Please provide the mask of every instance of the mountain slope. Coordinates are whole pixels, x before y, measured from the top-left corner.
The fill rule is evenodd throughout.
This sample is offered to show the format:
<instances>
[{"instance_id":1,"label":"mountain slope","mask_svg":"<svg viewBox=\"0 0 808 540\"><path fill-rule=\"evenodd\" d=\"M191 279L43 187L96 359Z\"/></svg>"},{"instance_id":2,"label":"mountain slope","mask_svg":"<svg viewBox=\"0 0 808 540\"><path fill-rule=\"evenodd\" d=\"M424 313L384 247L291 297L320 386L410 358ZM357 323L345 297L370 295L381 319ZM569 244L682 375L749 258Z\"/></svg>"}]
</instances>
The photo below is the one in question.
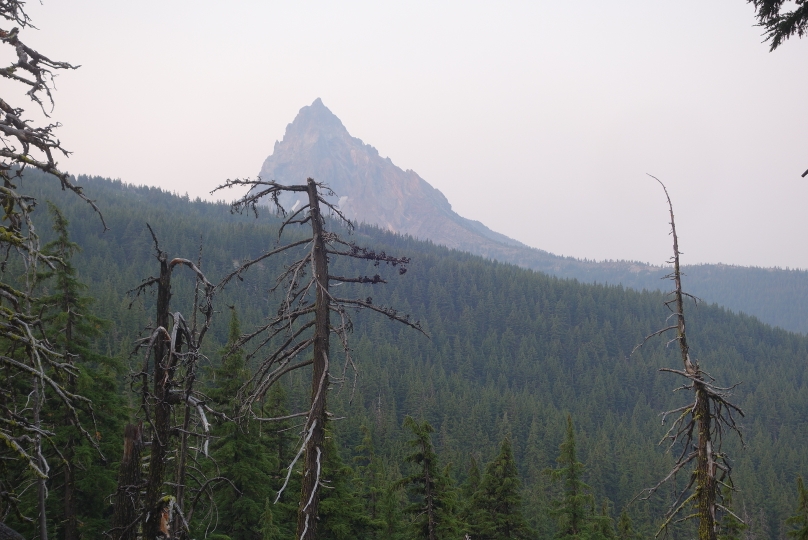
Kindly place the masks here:
<instances>
[{"instance_id":1,"label":"mountain slope","mask_svg":"<svg viewBox=\"0 0 808 540\"><path fill-rule=\"evenodd\" d=\"M346 453L361 442L361 424L372 430L378 453L396 464L406 436L399 427L405 414L429 420L436 429L435 444L456 475L462 476L470 454L484 462L491 458L504 434L510 434L527 489L541 490L541 482L529 472L554 466L567 412L574 417L582 460L598 501L607 496L618 513L641 489L654 484L668 469L672 457L656 444L664 432L657 413L688 402L683 392L670 392L681 382L657 368L677 365L676 349L666 347L664 339L653 340L632 356L628 355L644 336L663 325L667 314L661 294L564 280L437 246L370 227L359 227L353 238L357 243L413 259L407 274L399 276L365 263L341 263L340 275L383 274L390 282L370 289L347 284L339 291L347 297L372 295L375 305L395 305L423 322L430 339L367 313L352 314L355 324L351 340L360 374L354 392L350 382L328 397L339 435ZM62 194L56 182L36 178L20 187L40 201L51 200L60 205L71 223L71 237L84 248L73 263L97 300L98 313L115 322L98 345L104 350L126 354L153 311L154 296L140 297L130 310L124 294L156 269L152 241L144 223L149 222L169 255L196 258L201 243L202 268L215 283L246 256L255 256L276 244L279 220L266 212L258 219L230 214L226 205L192 201L151 188L139 188L105 180L82 178L79 182L102 208L111 230L103 234L99 220L82 201ZM714 306L687 311L692 351L721 385L742 382L733 397L748 414L744 420L746 451L730 436L726 449L734 462L735 479L741 490L734 499L756 522L763 518L772 538L780 538L780 525L793 509L795 474L808 469L808 437L804 411L808 410L808 338L765 326L751 317L734 315ZM277 309L276 298L267 292L290 259L284 255L268 259L217 295L217 314L206 352L214 365L227 336L227 306L235 306L246 332ZM637 526L649 539L666 505L665 496L648 503L638 501L628 507ZM177 310L194 294L187 273L177 273L172 285ZM289 381L291 401L308 395L303 376ZM46 215L36 216L43 243L52 235Z\"/></svg>"},{"instance_id":2,"label":"mountain slope","mask_svg":"<svg viewBox=\"0 0 808 540\"><path fill-rule=\"evenodd\" d=\"M384 229L485 257L558 276L588 282L620 284L639 290L669 290L669 284L661 279L669 272L668 268L631 261L591 261L559 256L523 244L488 228L480 222L467 219L455 213L446 197L412 170L403 170L381 156L375 148L350 135L340 120L319 99L302 108L261 168L260 177L286 184L299 183L309 176L327 184L337 193L334 200L349 219L378 226ZM732 310L751 314L770 324L792 331L808 333L808 271L750 268L725 265L686 266L689 292L709 303L717 303ZM290 194L281 201L287 209L300 203Z\"/></svg>"}]
</instances>

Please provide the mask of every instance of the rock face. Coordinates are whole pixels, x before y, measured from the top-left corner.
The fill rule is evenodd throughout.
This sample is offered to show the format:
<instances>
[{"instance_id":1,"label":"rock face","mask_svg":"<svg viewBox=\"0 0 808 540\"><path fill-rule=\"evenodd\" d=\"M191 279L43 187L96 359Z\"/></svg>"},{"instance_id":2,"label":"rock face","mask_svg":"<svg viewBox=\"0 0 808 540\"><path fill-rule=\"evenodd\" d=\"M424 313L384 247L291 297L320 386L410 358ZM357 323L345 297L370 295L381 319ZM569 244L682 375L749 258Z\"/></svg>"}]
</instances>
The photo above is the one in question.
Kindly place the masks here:
<instances>
[{"instance_id":1,"label":"rock face","mask_svg":"<svg viewBox=\"0 0 808 540\"><path fill-rule=\"evenodd\" d=\"M303 183L308 176L330 185L337 196L334 200L348 219L375 225L388 230L483 255L494 257L500 247L527 247L518 242L491 230L478 222L466 219L455 213L446 197L412 170L403 170L392 163L391 159L381 157L375 148L350 135L342 123L318 98L309 106L303 107L292 123L288 125L283 141L276 142L272 155L265 160L260 173L262 178L285 184ZM287 210L303 202L291 194L281 200Z\"/></svg>"},{"instance_id":2,"label":"rock face","mask_svg":"<svg viewBox=\"0 0 808 540\"><path fill-rule=\"evenodd\" d=\"M669 272L668 268L629 261L593 261L562 257L530 247L489 229L480 222L469 220L455 213L444 195L411 170L401 170L388 158L382 158L376 149L351 136L342 123L318 98L309 106L303 107L287 129L283 140L275 144L273 154L266 159L260 173L262 178L285 184L300 184L310 177L329 185L336 194L334 201L347 218L485 257L558 276L588 282L618 284L637 289L670 289L670 282L659 279ZM808 333L808 272L758 269L715 265L687 266L689 292L708 301L757 316L766 322L795 331ZM302 203L293 193L280 199L287 211Z\"/></svg>"}]
</instances>

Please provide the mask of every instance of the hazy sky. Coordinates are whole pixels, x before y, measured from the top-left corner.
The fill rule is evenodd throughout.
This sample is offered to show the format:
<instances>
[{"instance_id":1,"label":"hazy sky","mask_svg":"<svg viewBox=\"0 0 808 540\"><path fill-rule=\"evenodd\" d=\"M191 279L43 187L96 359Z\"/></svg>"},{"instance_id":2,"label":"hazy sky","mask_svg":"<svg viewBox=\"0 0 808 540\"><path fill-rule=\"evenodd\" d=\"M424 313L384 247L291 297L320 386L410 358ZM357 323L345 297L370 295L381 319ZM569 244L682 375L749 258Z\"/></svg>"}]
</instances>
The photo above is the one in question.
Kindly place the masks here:
<instances>
[{"instance_id":1,"label":"hazy sky","mask_svg":"<svg viewBox=\"0 0 808 540\"><path fill-rule=\"evenodd\" d=\"M808 40L791 40L772 54L762 40L751 6L743 0L604 0L504 2L342 2L45 0L28 4L38 30L24 33L26 40L50 56L83 66L58 78L54 118L63 123L58 134L73 156L60 163L73 174L96 174L203 197L227 177L254 176L299 109L318 97L359 137L404 169L412 169L447 196L458 213L533 246L560 254L596 259L619 258L664 263L670 252L664 194L645 174L652 173L667 182L676 210L684 261L808 268L808 178L799 178L808 167Z\"/></svg>"}]
</instances>

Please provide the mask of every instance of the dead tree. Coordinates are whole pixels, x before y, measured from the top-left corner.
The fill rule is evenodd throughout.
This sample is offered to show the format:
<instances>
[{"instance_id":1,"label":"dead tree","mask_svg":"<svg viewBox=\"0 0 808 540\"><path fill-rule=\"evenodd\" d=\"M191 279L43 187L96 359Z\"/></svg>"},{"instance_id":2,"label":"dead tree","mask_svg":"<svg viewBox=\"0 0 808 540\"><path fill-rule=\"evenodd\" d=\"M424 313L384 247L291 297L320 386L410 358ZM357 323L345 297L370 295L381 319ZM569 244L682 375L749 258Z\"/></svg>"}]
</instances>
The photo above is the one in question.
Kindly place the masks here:
<instances>
[{"instance_id":1,"label":"dead tree","mask_svg":"<svg viewBox=\"0 0 808 540\"><path fill-rule=\"evenodd\" d=\"M209 432L208 414L217 414L206 405L204 398L194 387L197 366L201 356L200 347L212 321L214 288L196 264L185 258L169 258L166 252L161 249L155 234L151 231L160 271L158 276L149 278L133 291L136 296L153 286L157 288L156 317L148 336L139 342L136 350L143 350L143 364L140 372L134 375L140 386L141 401L140 414L144 423L151 428L150 454L144 488L145 497L141 504L123 496L134 492L131 482L134 473L125 478L122 474L117 497L128 509L116 509L116 523L110 533L113 538L127 539L139 522L143 539L150 540L161 538L184 538L188 531L188 524L185 517L186 476L189 456L189 437L196 439L196 446L203 454L207 452ZM171 282L173 270L182 265L192 271L197 285L190 325L180 312L171 313ZM172 487L167 489L167 466L170 456L175 463ZM171 425L177 409L182 411L180 425ZM130 506L137 508L134 517L129 510ZM202 314L202 321L197 323L197 313Z\"/></svg>"},{"instance_id":2,"label":"dead tree","mask_svg":"<svg viewBox=\"0 0 808 540\"><path fill-rule=\"evenodd\" d=\"M285 219L279 229L279 239L287 226L308 224L311 228L311 235L302 240L282 245L244 263L216 287L222 287L260 261L287 251L297 252L300 256L278 276L274 290L282 293L281 303L276 315L258 329L242 337L237 346L241 347L249 342L258 342L247 358L257 358L257 368L240 392L240 415L251 415L261 421L275 421L296 417L304 418L299 450L288 467L286 481L279 491L276 502L284 491L297 461L303 455L303 478L298 511L297 538L307 540L316 538L320 489L323 484L324 443L327 420L327 392L331 383L344 381L349 370L355 370L348 343L348 334L352 328L348 309L369 309L422 332L420 324L394 309L374 304L371 298L343 298L331 293L330 283L348 283L371 284L386 283L380 276L337 276L329 273L329 258L345 257L372 262L376 267L383 263L397 268L399 274L404 274L409 260L373 251L343 240L325 227L323 208L351 229L352 225L326 197L335 195L327 187L309 178L305 185L284 186L273 181L253 180L233 180L218 188L246 186L251 188L250 192L231 205L234 212L252 211L257 215L259 201L267 196ZM257 418L253 406L285 374L311 366L311 384L309 409L283 418ZM308 202L288 215L277 199L284 192L304 193ZM332 356L330 350L330 335L339 340L344 359L341 376L331 375Z\"/></svg>"},{"instance_id":3,"label":"dead tree","mask_svg":"<svg viewBox=\"0 0 808 540\"><path fill-rule=\"evenodd\" d=\"M116 540L136 540L141 509L140 500L140 492L143 487L142 477L141 456L143 445L143 425L139 424L128 424L125 429L124 440L124 447L119 470L118 487L114 501L114 512L111 535Z\"/></svg>"},{"instance_id":4,"label":"dead tree","mask_svg":"<svg viewBox=\"0 0 808 540\"><path fill-rule=\"evenodd\" d=\"M33 521L20 513L17 494L35 483L38 494L38 527L40 540L47 538L45 503L50 466L43 447L50 445L53 453L59 453L51 441L53 433L39 415L46 400L54 399L61 404L70 423L98 450L97 442L82 425L78 413L82 410L92 418L91 403L57 381L78 376L77 368L55 349L49 341L39 316L33 309L37 269L43 265L53 269L59 260L42 254L31 216L37 201L19 193L16 186L29 166L57 178L64 190L70 191L97 208L58 166L55 155L69 155L54 134L59 123L48 120L54 104L52 97L54 71L76 69L68 62L55 61L26 45L20 36L23 31L33 27L21 0L0 1L0 42L7 52L4 58L14 58L9 64L0 68L0 74L7 82L3 93L17 85L48 119L44 125L28 121L26 111L9 96L0 97L0 203L3 211L0 220L0 317L0 365L5 375L0 393L0 458L24 464L28 473L16 486L6 473L5 464L0 469L0 518L15 512L21 520Z\"/></svg>"},{"instance_id":5,"label":"dead tree","mask_svg":"<svg viewBox=\"0 0 808 540\"><path fill-rule=\"evenodd\" d=\"M677 374L689 381L676 390L687 389L693 391L693 403L662 413L663 426L668 416L677 416L660 443L668 443L668 450L680 447L674 466L667 476L656 485L646 490L643 499L649 498L665 483L676 480L678 473L690 469L690 475L684 488L680 491L666 513L664 521L656 536L665 531L671 523L695 519L697 523L699 540L716 540L718 531L717 512L732 512L723 506L721 485L733 491L731 469L726 456L721 450L725 430L735 432L743 440L734 413L743 416L743 411L729 400L733 386L726 388L716 386L713 379L691 355L687 337L684 310L685 296L695 302L699 300L683 291L679 258L680 254L672 204L665 185L655 177L651 176L664 190L668 204L673 241L672 272L666 277L674 281L674 289L665 305L671 312L674 323L647 336L635 351L651 338L675 331L675 336L668 343L678 342L683 369L660 368L660 371ZM682 517L676 517L689 509L693 509Z\"/></svg>"}]
</instances>

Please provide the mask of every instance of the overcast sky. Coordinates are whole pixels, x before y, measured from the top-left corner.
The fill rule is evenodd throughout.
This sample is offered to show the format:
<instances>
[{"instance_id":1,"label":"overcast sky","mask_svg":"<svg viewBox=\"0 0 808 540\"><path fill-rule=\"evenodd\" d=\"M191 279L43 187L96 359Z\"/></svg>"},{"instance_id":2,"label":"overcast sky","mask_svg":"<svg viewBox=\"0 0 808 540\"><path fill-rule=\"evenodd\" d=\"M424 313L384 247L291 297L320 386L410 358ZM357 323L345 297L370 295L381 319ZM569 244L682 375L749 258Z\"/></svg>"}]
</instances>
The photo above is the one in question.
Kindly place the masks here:
<instances>
[{"instance_id":1,"label":"overcast sky","mask_svg":"<svg viewBox=\"0 0 808 540\"><path fill-rule=\"evenodd\" d=\"M667 183L677 212L683 261L808 268L808 178L799 178L808 167L808 40L792 39L772 54L763 42L751 6L743 0L605 0L500 2L342 2L46 0L27 6L39 29L22 35L42 53L83 66L59 77L55 118L64 124L57 134L73 155L59 164L73 174L96 174L210 199L208 192L228 177L254 176L299 109L319 96L352 132L404 169L412 169L447 196L457 212L530 245L560 254L593 259L631 259L661 264L670 254L664 194L645 174L652 173Z\"/></svg>"}]
</instances>

